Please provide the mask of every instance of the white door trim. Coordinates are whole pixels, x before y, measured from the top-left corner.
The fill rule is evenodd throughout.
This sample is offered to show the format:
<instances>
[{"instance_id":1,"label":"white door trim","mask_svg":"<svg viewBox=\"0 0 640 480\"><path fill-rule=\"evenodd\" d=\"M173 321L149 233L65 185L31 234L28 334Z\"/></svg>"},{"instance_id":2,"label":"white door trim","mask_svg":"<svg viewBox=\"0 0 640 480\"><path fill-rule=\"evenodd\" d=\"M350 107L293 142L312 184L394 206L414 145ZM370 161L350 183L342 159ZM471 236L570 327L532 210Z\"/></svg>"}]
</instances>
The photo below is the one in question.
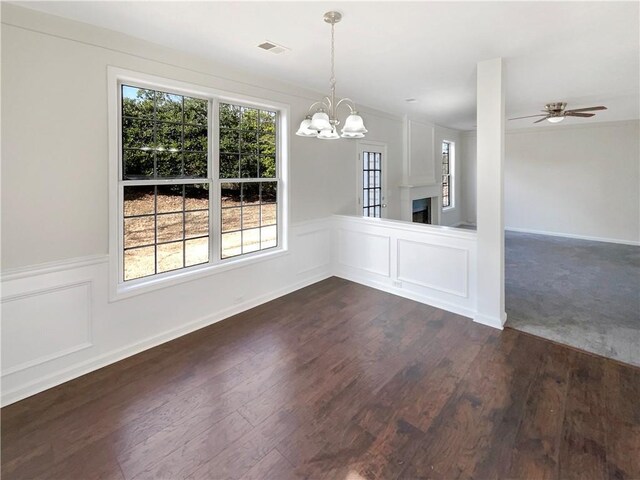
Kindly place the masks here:
<instances>
[{"instance_id":1,"label":"white door trim","mask_svg":"<svg viewBox=\"0 0 640 480\"><path fill-rule=\"evenodd\" d=\"M362 156L363 152L373 152L382 154L381 170L382 168L381 181L382 186L381 191L381 202L383 206L381 209L381 218L387 218L387 212L386 204L387 194L387 143L365 140L357 140L356 177L356 205L358 216L362 216L362 191L363 187L362 183Z\"/></svg>"}]
</instances>

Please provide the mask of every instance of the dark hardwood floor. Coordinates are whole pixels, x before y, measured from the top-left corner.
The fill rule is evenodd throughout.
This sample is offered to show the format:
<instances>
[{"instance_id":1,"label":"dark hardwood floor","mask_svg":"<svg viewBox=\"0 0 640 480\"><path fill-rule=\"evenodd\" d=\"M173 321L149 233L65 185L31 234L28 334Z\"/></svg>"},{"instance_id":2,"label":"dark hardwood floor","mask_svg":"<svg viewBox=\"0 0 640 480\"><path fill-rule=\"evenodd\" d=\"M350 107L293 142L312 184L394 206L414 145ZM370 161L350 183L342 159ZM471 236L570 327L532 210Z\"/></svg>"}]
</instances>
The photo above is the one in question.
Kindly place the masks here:
<instances>
[{"instance_id":1,"label":"dark hardwood floor","mask_svg":"<svg viewBox=\"0 0 640 480\"><path fill-rule=\"evenodd\" d=\"M283 480L294 478L345 480L380 479L496 479L640 479L640 369L569 349L510 329L501 332L475 324L466 318L336 278L332 278L2 409L2 479L50 478L70 480L111 479L258 479Z\"/></svg>"}]
</instances>

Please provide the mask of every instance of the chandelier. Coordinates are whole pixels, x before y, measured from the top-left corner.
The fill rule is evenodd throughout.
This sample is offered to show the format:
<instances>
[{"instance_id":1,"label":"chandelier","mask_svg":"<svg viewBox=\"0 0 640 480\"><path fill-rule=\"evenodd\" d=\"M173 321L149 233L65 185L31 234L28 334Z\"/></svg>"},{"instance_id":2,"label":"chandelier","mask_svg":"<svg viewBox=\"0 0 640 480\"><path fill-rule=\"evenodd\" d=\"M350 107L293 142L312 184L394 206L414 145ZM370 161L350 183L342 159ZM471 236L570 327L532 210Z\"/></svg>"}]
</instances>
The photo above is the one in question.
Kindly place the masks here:
<instances>
[{"instance_id":1,"label":"chandelier","mask_svg":"<svg viewBox=\"0 0 640 480\"><path fill-rule=\"evenodd\" d=\"M335 61L334 36L335 24L341 21L342 16L339 12L331 11L324 14L324 22L331 24L331 60L330 95L311 105L305 118L301 123L296 135L307 137L313 137L332 140L341 138L336 129L340 123L337 114L338 108L343 104L349 107L350 115L346 118L340 134L344 138L363 138L367 132L362 118L355 109L355 104L351 99L343 98L336 101L335 90L336 83L335 76Z\"/></svg>"}]
</instances>

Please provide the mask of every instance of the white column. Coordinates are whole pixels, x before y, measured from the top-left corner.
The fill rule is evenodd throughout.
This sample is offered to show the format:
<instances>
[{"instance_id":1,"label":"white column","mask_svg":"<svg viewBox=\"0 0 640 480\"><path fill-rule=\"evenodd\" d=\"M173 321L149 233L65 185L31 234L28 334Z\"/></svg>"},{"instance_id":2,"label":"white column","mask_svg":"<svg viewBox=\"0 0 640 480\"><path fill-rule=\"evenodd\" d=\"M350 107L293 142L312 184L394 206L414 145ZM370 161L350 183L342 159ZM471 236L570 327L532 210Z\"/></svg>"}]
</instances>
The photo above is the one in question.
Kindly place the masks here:
<instances>
[{"instance_id":1,"label":"white column","mask_svg":"<svg viewBox=\"0 0 640 480\"><path fill-rule=\"evenodd\" d=\"M474 321L501 329L506 321L504 290L504 239L503 194L504 136L505 124L505 90L503 78L503 64L501 58L478 62L477 69L477 246L478 251L477 276L477 311Z\"/></svg>"}]
</instances>

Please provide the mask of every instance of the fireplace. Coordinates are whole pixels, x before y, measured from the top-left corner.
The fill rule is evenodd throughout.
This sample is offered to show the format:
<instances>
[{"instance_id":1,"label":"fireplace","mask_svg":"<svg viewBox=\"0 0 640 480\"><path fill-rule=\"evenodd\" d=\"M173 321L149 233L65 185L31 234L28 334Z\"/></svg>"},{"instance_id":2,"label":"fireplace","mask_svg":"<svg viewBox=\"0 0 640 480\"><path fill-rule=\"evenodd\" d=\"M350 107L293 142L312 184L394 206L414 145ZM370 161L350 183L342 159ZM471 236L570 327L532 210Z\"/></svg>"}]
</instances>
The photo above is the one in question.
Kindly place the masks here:
<instances>
[{"instance_id":1,"label":"fireplace","mask_svg":"<svg viewBox=\"0 0 640 480\"><path fill-rule=\"evenodd\" d=\"M414 222L435 225L440 225L440 206L441 184L430 184L428 185L400 185L400 192L401 219L408 222Z\"/></svg>"},{"instance_id":2,"label":"fireplace","mask_svg":"<svg viewBox=\"0 0 640 480\"><path fill-rule=\"evenodd\" d=\"M417 223L430 224L432 223L431 214L431 198L420 198L412 201L412 222Z\"/></svg>"}]
</instances>

